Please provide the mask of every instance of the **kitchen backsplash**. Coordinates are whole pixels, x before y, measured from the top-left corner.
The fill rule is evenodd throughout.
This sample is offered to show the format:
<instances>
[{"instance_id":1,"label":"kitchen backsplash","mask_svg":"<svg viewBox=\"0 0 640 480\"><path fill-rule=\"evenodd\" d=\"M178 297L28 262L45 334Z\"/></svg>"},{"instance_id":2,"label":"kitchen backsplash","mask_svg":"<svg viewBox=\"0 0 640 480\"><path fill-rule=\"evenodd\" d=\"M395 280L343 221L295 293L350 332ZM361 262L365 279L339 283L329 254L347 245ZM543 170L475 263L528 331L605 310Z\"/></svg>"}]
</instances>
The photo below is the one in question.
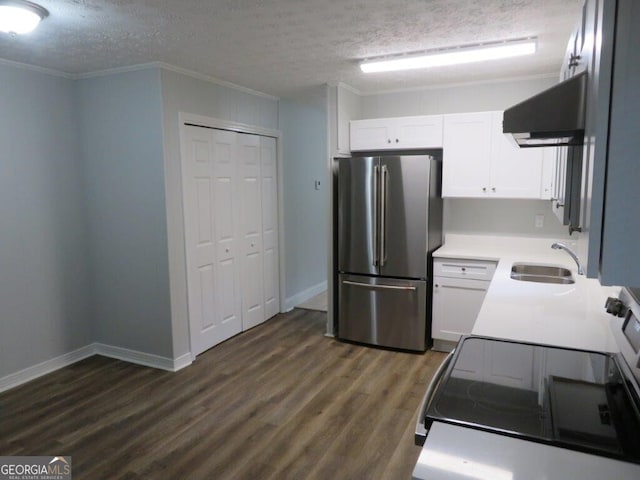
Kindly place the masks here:
<instances>
[{"instance_id":1,"label":"kitchen backsplash","mask_svg":"<svg viewBox=\"0 0 640 480\"><path fill-rule=\"evenodd\" d=\"M576 234L570 237L566 226L561 225L551 210L551 203L546 200L479 199L446 198L444 202L444 233L466 233L536 237L567 238L575 238ZM540 215L542 215L542 226L536 226L536 219L540 225Z\"/></svg>"}]
</instances>

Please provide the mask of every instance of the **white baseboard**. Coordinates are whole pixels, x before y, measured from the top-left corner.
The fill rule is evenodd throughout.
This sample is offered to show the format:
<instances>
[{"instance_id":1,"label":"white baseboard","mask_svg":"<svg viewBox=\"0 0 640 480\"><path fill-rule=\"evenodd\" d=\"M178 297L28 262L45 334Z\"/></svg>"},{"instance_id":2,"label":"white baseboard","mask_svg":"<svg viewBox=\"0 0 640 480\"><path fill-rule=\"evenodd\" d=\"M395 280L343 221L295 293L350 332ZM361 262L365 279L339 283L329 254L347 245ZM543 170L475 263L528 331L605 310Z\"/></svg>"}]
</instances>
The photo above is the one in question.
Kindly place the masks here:
<instances>
[{"instance_id":1,"label":"white baseboard","mask_svg":"<svg viewBox=\"0 0 640 480\"><path fill-rule=\"evenodd\" d=\"M104 356L125 361L131 363L173 372L185 367L191 363L191 355L189 354L174 359L120 347L96 343L95 346L95 353Z\"/></svg>"},{"instance_id":2,"label":"white baseboard","mask_svg":"<svg viewBox=\"0 0 640 480\"><path fill-rule=\"evenodd\" d=\"M103 356L158 369L175 372L190 365L192 361L191 354L189 353L173 359L143 352L98 343L94 343L71 352L0 378L0 393L72 364L97 354Z\"/></svg>"},{"instance_id":3,"label":"white baseboard","mask_svg":"<svg viewBox=\"0 0 640 480\"><path fill-rule=\"evenodd\" d=\"M324 281L292 296L287 298L285 301L284 311L287 312L294 308L295 306L305 302L315 296L321 293L327 289L327 281Z\"/></svg>"},{"instance_id":4,"label":"white baseboard","mask_svg":"<svg viewBox=\"0 0 640 480\"><path fill-rule=\"evenodd\" d=\"M67 366L94 355L95 351L93 345L91 344L65 354L32 366L0 378L0 392L5 391Z\"/></svg>"}]
</instances>

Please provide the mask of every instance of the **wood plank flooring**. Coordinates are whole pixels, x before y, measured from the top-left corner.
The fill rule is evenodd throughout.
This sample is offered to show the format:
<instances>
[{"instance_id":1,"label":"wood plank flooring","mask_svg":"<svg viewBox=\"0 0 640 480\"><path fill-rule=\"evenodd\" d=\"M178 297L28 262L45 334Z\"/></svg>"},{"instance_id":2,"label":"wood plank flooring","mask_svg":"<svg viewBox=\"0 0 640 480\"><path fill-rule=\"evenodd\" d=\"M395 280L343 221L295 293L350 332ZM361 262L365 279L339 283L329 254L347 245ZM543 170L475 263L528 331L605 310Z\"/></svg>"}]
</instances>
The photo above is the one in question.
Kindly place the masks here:
<instances>
[{"instance_id":1,"label":"wood plank flooring","mask_svg":"<svg viewBox=\"0 0 640 480\"><path fill-rule=\"evenodd\" d=\"M409 479L420 449L413 445L413 430L417 409L426 386L445 354L428 351L425 355L390 351L343 343L324 336L326 313L295 309L203 353L192 366L173 374L98 356L94 356L0 395L0 455L73 455L73 479L353 479Z\"/></svg>"}]
</instances>

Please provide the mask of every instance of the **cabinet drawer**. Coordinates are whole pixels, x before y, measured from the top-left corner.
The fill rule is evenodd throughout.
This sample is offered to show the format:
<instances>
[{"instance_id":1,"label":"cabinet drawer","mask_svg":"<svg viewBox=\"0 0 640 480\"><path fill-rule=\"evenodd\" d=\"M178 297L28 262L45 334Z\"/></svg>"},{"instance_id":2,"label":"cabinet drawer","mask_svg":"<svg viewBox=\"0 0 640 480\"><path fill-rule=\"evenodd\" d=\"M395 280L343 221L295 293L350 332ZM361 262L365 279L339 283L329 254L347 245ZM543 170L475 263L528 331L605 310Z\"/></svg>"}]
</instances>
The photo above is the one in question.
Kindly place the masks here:
<instances>
[{"instance_id":1,"label":"cabinet drawer","mask_svg":"<svg viewBox=\"0 0 640 480\"><path fill-rule=\"evenodd\" d=\"M494 274L497 262L481 260L453 259L438 258L434 260L434 276L448 277L453 278L463 278L490 281Z\"/></svg>"}]
</instances>

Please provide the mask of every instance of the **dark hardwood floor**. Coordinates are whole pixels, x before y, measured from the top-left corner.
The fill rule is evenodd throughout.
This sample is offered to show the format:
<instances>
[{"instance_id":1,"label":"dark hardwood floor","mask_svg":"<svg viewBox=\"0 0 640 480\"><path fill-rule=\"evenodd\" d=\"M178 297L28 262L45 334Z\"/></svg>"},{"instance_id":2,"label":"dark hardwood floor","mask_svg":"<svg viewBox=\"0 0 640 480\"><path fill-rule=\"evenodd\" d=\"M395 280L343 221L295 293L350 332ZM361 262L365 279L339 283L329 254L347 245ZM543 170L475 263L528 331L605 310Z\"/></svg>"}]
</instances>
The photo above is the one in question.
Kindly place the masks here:
<instances>
[{"instance_id":1,"label":"dark hardwood floor","mask_svg":"<svg viewBox=\"0 0 640 480\"><path fill-rule=\"evenodd\" d=\"M193 365L174 374L98 356L93 357L0 394L0 455L73 455L73 479L357 479L409 479L420 449L413 445L413 430L417 409L426 386L444 355L430 351L423 355L384 350L343 343L323 336L326 318L325 313L297 309L273 319L202 354Z\"/></svg>"}]
</instances>

